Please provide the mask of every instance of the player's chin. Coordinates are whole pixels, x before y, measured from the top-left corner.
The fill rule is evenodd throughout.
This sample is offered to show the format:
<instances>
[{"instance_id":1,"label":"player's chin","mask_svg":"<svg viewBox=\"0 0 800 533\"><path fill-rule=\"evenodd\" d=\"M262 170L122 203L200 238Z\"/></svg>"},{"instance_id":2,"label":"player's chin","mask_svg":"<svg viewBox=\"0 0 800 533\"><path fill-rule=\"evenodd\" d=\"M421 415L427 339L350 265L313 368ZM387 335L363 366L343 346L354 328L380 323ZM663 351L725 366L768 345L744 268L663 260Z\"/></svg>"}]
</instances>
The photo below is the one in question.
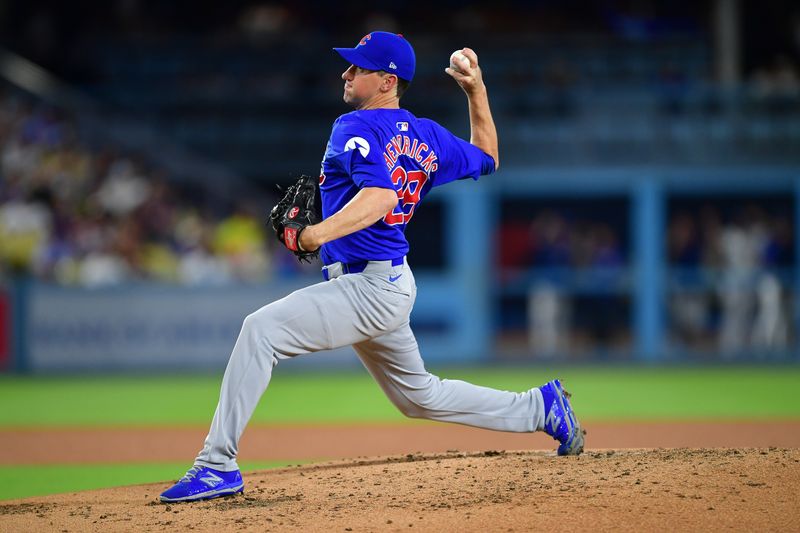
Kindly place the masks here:
<instances>
[{"instance_id":1,"label":"player's chin","mask_svg":"<svg viewBox=\"0 0 800 533\"><path fill-rule=\"evenodd\" d=\"M343 94L343 101L349 105L353 106L357 106L358 105L358 101L352 94L345 91Z\"/></svg>"}]
</instances>

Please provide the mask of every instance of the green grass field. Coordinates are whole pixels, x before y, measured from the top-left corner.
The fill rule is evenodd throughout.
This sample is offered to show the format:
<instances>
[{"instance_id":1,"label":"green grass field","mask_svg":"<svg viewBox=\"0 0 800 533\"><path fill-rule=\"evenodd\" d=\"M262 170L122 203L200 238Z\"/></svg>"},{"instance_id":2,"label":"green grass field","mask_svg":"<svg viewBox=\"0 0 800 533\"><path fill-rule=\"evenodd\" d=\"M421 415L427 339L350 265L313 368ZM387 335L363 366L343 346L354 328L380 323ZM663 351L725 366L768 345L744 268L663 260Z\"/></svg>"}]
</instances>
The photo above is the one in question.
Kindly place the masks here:
<instances>
[{"instance_id":1,"label":"green grass field","mask_svg":"<svg viewBox=\"0 0 800 533\"><path fill-rule=\"evenodd\" d=\"M66 465L17 465L0 467L0 500L12 499L128 485L147 483L166 480L174 480L182 475L190 465L186 462L178 463L161 463ZM239 464L243 471L258 470L287 466L298 462L245 462ZM151 496L155 498L158 494L154 492ZM170 484L165 483L165 489Z\"/></svg>"},{"instance_id":2,"label":"green grass field","mask_svg":"<svg viewBox=\"0 0 800 533\"><path fill-rule=\"evenodd\" d=\"M522 391L558 375L576 395L575 405L583 420L605 420L800 419L800 366L748 367L686 367L676 368L572 367L550 372L540 368L484 369L433 369L440 377L467 380L477 384L509 390ZM144 425L205 426L211 421L222 375L185 376L0 377L0 428L140 426ZM395 410L366 372L338 373L283 373L277 372L250 424L303 424L349 422L411 423ZM19 465L0 467L0 499L5 499L172 479L189 465L185 464L95 465ZM244 470L280 466L286 464L244 463Z\"/></svg>"}]
</instances>

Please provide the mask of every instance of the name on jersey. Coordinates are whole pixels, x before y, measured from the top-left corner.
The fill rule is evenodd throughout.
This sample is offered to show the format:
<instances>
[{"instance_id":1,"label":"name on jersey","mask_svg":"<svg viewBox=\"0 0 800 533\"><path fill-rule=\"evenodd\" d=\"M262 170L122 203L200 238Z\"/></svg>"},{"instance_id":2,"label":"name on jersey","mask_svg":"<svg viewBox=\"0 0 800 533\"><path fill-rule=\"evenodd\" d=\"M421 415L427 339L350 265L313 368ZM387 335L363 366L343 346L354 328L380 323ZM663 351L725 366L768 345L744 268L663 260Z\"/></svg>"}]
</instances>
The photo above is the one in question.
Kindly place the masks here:
<instances>
[{"instance_id":1,"label":"name on jersey","mask_svg":"<svg viewBox=\"0 0 800 533\"><path fill-rule=\"evenodd\" d=\"M404 155L414 160L421 165L427 174L430 174L438 169L438 156L425 142L421 142L417 139L404 135L395 135L385 146L385 150L383 154L388 170L392 170L400 156Z\"/></svg>"}]
</instances>

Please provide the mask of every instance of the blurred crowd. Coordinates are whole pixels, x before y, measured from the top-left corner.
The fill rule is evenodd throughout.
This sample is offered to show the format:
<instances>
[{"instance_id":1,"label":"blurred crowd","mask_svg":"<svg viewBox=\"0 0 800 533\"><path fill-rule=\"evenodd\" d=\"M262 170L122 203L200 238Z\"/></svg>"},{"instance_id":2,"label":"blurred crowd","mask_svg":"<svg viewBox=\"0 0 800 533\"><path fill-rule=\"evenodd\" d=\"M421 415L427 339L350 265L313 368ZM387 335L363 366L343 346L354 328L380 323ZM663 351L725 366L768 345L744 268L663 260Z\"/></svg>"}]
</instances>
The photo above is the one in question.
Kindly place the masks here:
<instances>
[{"instance_id":1,"label":"blurred crowd","mask_svg":"<svg viewBox=\"0 0 800 533\"><path fill-rule=\"evenodd\" d=\"M670 210L667 223L665 268L669 342L674 346L690 350L716 349L730 356L749 350L764 353L788 349L792 340L791 300L795 260L793 207L787 198L742 199L722 197L701 201L676 201ZM628 296L630 280L629 252L624 237L628 224L617 224L588 204L580 208L566 208L553 201L555 207L532 209L535 215L505 221L499 240L499 282L509 287L523 279L529 291L516 297L526 299L528 346L539 358L580 351L580 346L607 347L631 341Z\"/></svg>"},{"instance_id":2,"label":"blurred crowd","mask_svg":"<svg viewBox=\"0 0 800 533\"><path fill-rule=\"evenodd\" d=\"M726 209L708 204L695 211L677 210L671 218L668 236L669 262L676 271L669 304L672 322L672 341L681 345L695 347L715 345L730 355L749 348L764 350L779 350L788 348L790 340L789 278L795 261L793 227L788 208L762 203L748 202Z\"/></svg>"},{"instance_id":3,"label":"blurred crowd","mask_svg":"<svg viewBox=\"0 0 800 533\"><path fill-rule=\"evenodd\" d=\"M777 54L771 61L757 67L752 73L748 82L753 104L762 110L775 114L800 111L800 68L790 54ZM796 31L800 36L800 16L798 16L798 26ZM798 49L800 52L800 37L798 37Z\"/></svg>"},{"instance_id":4,"label":"blurred crowd","mask_svg":"<svg viewBox=\"0 0 800 533\"><path fill-rule=\"evenodd\" d=\"M499 262L502 270L509 272L534 265L538 268L570 268L574 269L601 268L613 269L625 266L625 252L620 241L619 230L606 220L584 216L572 216L563 210L555 208L542 209L532 220L511 220L504 223L501 231L499 253Z\"/></svg>"},{"instance_id":5,"label":"blurred crowd","mask_svg":"<svg viewBox=\"0 0 800 533\"><path fill-rule=\"evenodd\" d=\"M627 278L627 251L620 233L625 230L596 208L598 204L577 208L549 207L538 210L532 219L510 219L502 226L499 250L500 280L512 283L521 276L526 279L527 346L538 357L550 357L582 351L590 347L603 349L624 348L630 341L629 314L622 289Z\"/></svg>"},{"instance_id":6,"label":"blurred crowd","mask_svg":"<svg viewBox=\"0 0 800 533\"><path fill-rule=\"evenodd\" d=\"M202 192L176 186L161 169L150 167L146 161L112 147L92 148L81 137L76 123L67 115L46 106L34 104L16 95L0 93L0 277L31 275L43 280L91 287L138 280L148 280L187 284L218 284L232 281L259 282L275 272L295 269L285 254L274 254L266 247L264 207L242 202L231 206L217 198L209 203Z\"/></svg>"}]
</instances>

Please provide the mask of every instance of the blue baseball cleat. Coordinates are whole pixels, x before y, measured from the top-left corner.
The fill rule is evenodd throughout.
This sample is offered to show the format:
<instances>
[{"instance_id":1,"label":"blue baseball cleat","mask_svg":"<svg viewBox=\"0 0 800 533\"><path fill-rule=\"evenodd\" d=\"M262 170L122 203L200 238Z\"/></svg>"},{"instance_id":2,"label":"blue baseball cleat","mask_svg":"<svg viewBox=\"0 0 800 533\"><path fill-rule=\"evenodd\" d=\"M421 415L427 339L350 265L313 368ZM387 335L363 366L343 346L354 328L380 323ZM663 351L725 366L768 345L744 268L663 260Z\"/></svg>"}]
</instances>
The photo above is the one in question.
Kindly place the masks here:
<instances>
[{"instance_id":1,"label":"blue baseball cleat","mask_svg":"<svg viewBox=\"0 0 800 533\"><path fill-rule=\"evenodd\" d=\"M184 502L215 498L242 492L244 485L240 471L224 472L201 466L195 465L174 485L160 495L160 502Z\"/></svg>"},{"instance_id":2,"label":"blue baseball cleat","mask_svg":"<svg viewBox=\"0 0 800 533\"><path fill-rule=\"evenodd\" d=\"M547 383L540 388L544 401L545 410L544 431L561 443L557 451L558 455L579 455L583 451L585 431L581 427L571 407L569 400L570 394L562 388L560 381L556 379Z\"/></svg>"}]
</instances>

